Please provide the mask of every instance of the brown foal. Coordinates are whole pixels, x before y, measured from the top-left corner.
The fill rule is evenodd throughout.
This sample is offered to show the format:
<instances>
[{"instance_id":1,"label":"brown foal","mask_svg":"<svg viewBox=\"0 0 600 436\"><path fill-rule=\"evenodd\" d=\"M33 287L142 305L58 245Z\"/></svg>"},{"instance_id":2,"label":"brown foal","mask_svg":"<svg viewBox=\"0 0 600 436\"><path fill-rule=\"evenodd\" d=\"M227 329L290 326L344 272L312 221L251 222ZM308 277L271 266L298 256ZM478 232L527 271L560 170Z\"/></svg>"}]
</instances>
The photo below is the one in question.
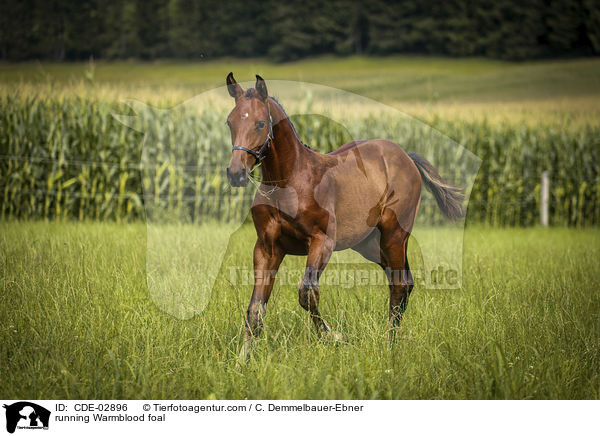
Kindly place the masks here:
<instances>
[{"instance_id":1,"label":"brown foal","mask_svg":"<svg viewBox=\"0 0 600 436\"><path fill-rule=\"evenodd\" d=\"M248 358L252 345L252 339L260 333L277 270L286 254L307 256L305 273L298 289L299 304L310 313L319 334L332 335L331 330L319 312L319 279L334 250L353 249L369 260L378 264L385 270L390 287L389 321L393 331L399 324L414 285L407 258L407 245L419 205L422 183L431 191L444 214L452 220L463 216L461 190L445 182L429 162L417 154L408 154L392 141L380 139L351 142L328 154L317 153L301 142L291 122L278 102L269 96L265 81L258 75L255 87L244 91L230 72L226 80L229 93L235 100L235 107L226 119L232 135L233 154L226 172L231 186L245 186L249 179L249 173L257 163L261 163L262 183L256 194L251 211L257 235L254 251L254 287L247 313L244 342L240 355L243 360Z\"/></svg>"}]
</instances>

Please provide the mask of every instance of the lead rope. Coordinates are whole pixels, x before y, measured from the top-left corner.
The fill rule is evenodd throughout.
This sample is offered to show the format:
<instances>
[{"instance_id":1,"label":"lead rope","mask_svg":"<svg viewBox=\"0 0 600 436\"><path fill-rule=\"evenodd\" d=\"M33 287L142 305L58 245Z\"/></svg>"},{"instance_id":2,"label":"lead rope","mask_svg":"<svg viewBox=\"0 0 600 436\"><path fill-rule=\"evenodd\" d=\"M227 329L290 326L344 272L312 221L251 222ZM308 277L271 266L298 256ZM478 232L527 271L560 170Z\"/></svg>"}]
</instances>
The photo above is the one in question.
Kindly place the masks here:
<instances>
[{"instance_id":1,"label":"lead rope","mask_svg":"<svg viewBox=\"0 0 600 436\"><path fill-rule=\"evenodd\" d=\"M264 190L260 187L262 183L260 183L255 177L254 178L250 172L249 174L249 179L251 183L255 185L258 193L267 199L271 199L270 195L274 193L274 192L280 188L276 185L274 185L272 189L268 190ZM256 166L260 166L260 164Z\"/></svg>"}]
</instances>

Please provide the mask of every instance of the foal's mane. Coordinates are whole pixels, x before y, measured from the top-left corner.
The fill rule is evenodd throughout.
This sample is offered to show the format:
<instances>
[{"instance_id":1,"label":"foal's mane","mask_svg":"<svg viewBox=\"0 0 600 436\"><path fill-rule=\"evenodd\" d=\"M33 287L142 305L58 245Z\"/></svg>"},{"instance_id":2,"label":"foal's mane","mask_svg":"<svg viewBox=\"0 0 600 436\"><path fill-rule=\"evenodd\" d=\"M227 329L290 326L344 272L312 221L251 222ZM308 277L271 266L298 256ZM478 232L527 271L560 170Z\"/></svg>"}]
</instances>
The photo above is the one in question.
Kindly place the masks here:
<instances>
[{"instance_id":1,"label":"foal's mane","mask_svg":"<svg viewBox=\"0 0 600 436\"><path fill-rule=\"evenodd\" d=\"M279 106L279 107L282 111L286 120L288 121L292 128L298 140L305 148L311 149L313 148L306 144L301 140L299 135L294 125L289 117L286 112L283 106L278 100L278 99L272 96L269 97Z\"/></svg>"}]
</instances>

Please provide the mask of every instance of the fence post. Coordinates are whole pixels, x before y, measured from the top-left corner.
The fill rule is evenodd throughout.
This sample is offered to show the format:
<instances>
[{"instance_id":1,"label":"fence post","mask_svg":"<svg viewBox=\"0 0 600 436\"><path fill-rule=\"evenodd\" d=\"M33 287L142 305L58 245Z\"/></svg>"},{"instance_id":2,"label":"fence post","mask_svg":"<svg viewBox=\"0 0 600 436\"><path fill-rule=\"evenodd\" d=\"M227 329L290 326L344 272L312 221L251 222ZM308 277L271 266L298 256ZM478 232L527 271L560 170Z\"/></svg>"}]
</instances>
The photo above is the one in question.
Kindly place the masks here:
<instances>
[{"instance_id":1,"label":"fence post","mask_svg":"<svg viewBox=\"0 0 600 436\"><path fill-rule=\"evenodd\" d=\"M541 180L540 195L540 225L547 228L549 219L548 215L549 203L549 179L548 170L542 172Z\"/></svg>"}]
</instances>

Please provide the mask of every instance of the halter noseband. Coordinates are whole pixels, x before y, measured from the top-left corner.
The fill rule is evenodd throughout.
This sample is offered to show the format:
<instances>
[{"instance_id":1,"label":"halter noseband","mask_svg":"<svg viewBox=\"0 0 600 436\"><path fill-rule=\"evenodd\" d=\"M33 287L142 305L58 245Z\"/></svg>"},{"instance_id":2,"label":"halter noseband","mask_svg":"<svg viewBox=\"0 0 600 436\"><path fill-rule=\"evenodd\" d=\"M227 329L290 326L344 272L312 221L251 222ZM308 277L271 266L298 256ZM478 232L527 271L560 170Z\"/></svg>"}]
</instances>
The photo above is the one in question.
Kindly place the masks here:
<instances>
[{"instance_id":1,"label":"halter noseband","mask_svg":"<svg viewBox=\"0 0 600 436\"><path fill-rule=\"evenodd\" d=\"M240 146L232 146L232 152L236 150L241 150L246 152L252 155L256 160L259 164L265 157L263 153L268 149L273 139L273 122L270 111L270 106L269 101L267 98L268 116L269 117L268 124L268 134L266 139L262 146L257 151L246 147Z\"/></svg>"}]
</instances>

